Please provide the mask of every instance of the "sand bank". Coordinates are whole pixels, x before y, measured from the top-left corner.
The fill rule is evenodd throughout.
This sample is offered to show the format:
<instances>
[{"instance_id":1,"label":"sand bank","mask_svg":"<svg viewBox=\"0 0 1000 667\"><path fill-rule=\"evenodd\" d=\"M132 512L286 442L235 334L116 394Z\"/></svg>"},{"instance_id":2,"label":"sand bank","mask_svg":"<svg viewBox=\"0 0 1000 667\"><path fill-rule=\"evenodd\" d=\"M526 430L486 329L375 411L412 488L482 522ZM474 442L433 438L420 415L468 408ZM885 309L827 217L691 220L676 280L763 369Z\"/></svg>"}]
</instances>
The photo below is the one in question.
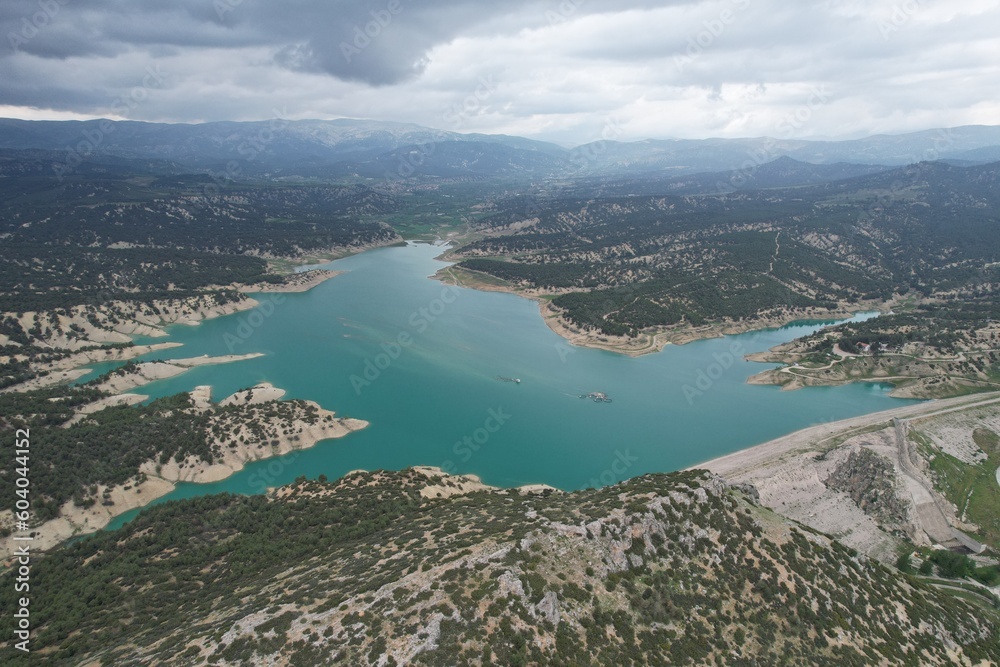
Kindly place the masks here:
<instances>
[{"instance_id":1,"label":"sand bank","mask_svg":"<svg viewBox=\"0 0 1000 667\"><path fill-rule=\"evenodd\" d=\"M74 381L90 373L91 369L84 366L95 363L127 361L149 353L180 347L181 343L161 343L149 345L140 345L127 347L105 348L80 352L50 363L35 366L36 370L46 374L1 390L0 393L9 392L21 392L50 387Z\"/></svg>"},{"instance_id":2,"label":"sand bank","mask_svg":"<svg viewBox=\"0 0 1000 667\"><path fill-rule=\"evenodd\" d=\"M114 394L118 394L156 381L174 377L194 367L230 363L261 357L264 353L251 353L243 355L227 355L212 357L205 355L199 357L161 361L141 362L131 371L113 374L99 384L98 388Z\"/></svg>"}]
</instances>

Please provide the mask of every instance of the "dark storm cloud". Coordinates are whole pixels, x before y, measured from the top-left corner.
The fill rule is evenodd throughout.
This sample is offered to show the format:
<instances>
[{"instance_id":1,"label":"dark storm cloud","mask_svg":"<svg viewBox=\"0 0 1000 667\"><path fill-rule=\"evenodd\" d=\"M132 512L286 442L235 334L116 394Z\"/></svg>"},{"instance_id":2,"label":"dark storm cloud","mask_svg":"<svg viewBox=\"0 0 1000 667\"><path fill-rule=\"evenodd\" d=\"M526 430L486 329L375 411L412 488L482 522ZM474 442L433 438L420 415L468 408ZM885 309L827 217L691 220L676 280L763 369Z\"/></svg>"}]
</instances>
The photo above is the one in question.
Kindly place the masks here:
<instances>
[{"instance_id":1,"label":"dark storm cloud","mask_svg":"<svg viewBox=\"0 0 1000 667\"><path fill-rule=\"evenodd\" d=\"M351 0L296 0L285 2L270 0L9 0L0 5L0 29L7 38L7 57L19 51L39 57L64 59L75 56L109 56L155 46L227 48L242 46L273 46L276 64L292 69L325 73L341 79L385 86L411 78L422 72L430 48L486 24L502 27L507 17L516 29L570 20L591 13L658 7L678 3L637 0L615 3L614 7L600 6L593 0L561 0L555 3L536 0L370 0L364 3Z\"/></svg>"},{"instance_id":2,"label":"dark storm cloud","mask_svg":"<svg viewBox=\"0 0 1000 667\"><path fill-rule=\"evenodd\" d=\"M420 73L429 48L490 17L512 11L531 3L519 1L480 3L463 0L440 0L431 3L418 0L378 0L362 3L343 0L301 0L290 2L239 0L194 0L138 2L119 0L14 0L0 4L0 29L7 38L6 58L21 52L43 58L108 57L140 49L169 46L177 48L259 46L273 47L276 63L289 68L321 72L343 79L361 81L376 85L397 83Z\"/></svg>"}]
</instances>

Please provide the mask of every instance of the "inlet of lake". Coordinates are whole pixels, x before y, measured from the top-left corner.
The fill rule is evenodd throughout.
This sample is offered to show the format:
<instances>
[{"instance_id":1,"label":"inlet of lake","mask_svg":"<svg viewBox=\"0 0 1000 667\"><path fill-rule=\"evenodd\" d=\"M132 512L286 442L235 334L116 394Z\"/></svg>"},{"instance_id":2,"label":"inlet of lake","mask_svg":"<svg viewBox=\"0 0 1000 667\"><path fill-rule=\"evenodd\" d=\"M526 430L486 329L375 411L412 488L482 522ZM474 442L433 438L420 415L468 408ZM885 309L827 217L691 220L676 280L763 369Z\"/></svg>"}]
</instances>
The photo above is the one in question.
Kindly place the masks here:
<instances>
[{"instance_id":1,"label":"inlet of lake","mask_svg":"<svg viewBox=\"0 0 1000 667\"><path fill-rule=\"evenodd\" d=\"M636 358L605 351L571 346L544 324L535 302L510 294L449 287L428 277L447 264L435 259L445 248L431 244L412 243L369 251L323 266L346 272L302 294L258 295L259 309L187 326L171 326L168 339L184 346L146 356L159 359L261 352L263 357L231 364L197 367L181 375L137 390L156 398L211 384L215 400L263 381L288 390L286 397L312 400L340 415L368 420L368 428L285 456L254 462L224 481L207 484L183 483L158 502L218 492L257 493L303 476L336 478L352 470L398 469L418 465L442 466L459 473L473 473L489 484L508 487L542 482L566 490L609 484L646 473L678 470L822 422L838 420L908 404L888 396L889 387L872 383L782 392L778 387L746 385L747 377L775 366L744 361L743 356L809 333L828 323L798 323L787 327L695 342ZM612 402L596 402L580 395L603 391ZM108 526L116 528L136 514L130 511Z\"/></svg>"}]
</instances>

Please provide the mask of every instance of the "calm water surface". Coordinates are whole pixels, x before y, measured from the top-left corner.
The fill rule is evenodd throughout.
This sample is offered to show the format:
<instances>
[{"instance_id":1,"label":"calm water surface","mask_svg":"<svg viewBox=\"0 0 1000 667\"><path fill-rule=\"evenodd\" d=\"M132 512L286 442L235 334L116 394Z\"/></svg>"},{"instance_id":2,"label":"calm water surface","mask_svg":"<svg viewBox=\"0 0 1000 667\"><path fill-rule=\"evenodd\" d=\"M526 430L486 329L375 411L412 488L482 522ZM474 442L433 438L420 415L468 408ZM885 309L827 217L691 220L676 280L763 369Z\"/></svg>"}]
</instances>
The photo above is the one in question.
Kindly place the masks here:
<instances>
[{"instance_id":1,"label":"calm water surface","mask_svg":"<svg viewBox=\"0 0 1000 667\"><path fill-rule=\"evenodd\" d=\"M184 346L148 356L160 359L258 352L266 355L250 361L194 369L177 377L141 389L155 398L210 384L215 400L264 380L289 391L287 397L313 400L341 415L369 420L369 428L283 457L254 463L221 483L183 484L161 501L224 491L249 494L305 476L334 478L354 469L398 469L413 465L436 465L479 476L487 483L504 487L543 482L566 490L601 485L645 473L677 470L819 423L870 413L908 403L888 396L889 387L867 384L784 392L775 387L746 385L747 377L773 366L743 361L742 355L766 349L820 328L817 322L669 347L659 353L637 358L571 346L544 325L534 302L512 295L448 287L427 278L445 264L434 259L443 249L426 243L370 251L325 265L348 272L302 294L261 295L262 309L169 330L171 340ZM591 392L605 392L613 401L601 404L579 396ZM115 528L136 514L128 513L111 524ZM498 376L521 379L520 384L498 381Z\"/></svg>"}]
</instances>

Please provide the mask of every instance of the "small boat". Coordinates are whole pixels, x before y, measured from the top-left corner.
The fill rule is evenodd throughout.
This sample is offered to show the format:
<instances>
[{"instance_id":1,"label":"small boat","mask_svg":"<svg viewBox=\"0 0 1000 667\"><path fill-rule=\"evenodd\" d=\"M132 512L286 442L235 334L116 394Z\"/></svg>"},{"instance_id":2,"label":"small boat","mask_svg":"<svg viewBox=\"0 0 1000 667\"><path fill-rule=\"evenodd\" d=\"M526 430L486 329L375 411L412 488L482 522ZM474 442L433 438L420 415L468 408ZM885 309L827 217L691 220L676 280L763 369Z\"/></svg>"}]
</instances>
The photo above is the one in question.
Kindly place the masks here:
<instances>
[{"instance_id":1,"label":"small boat","mask_svg":"<svg viewBox=\"0 0 1000 667\"><path fill-rule=\"evenodd\" d=\"M612 403L612 399L602 392L591 392L591 393L580 395L580 398L584 399L588 398L596 402Z\"/></svg>"},{"instance_id":2,"label":"small boat","mask_svg":"<svg viewBox=\"0 0 1000 667\"><path fill-rule=\"evenodd\" d=\"M522 381L518 378L514 378L502 376L497 376L496 379L502 382L508 382L518 384Z\"/></svg>"}]
</instances>

